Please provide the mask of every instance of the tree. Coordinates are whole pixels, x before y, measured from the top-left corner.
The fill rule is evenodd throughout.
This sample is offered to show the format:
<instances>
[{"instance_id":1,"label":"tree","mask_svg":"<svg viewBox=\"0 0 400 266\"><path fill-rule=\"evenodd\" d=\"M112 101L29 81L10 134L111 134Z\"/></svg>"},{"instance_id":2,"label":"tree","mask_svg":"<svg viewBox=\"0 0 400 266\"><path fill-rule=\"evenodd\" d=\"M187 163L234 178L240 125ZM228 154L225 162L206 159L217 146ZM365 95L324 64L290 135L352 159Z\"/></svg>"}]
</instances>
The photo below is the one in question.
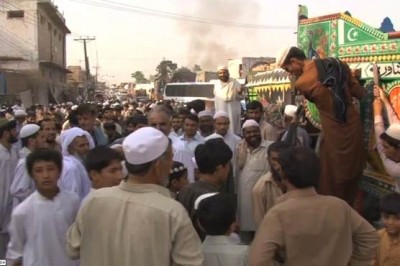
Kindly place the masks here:
<instances>
[{"instance_id":1,"label":"tree","mask_svg":"<svg viewBox=\"0 0 400 266\"><path fill-rule=\"evenodd\" d=\"M173 82L195 82L196 80L196 73L193 72L189 69L185 67L180 67L182 68L177 69L173 75L170 81Z\"/></svg>"},{"instance_id":2,"label":"tree","mask_svg":"<svg viewBox=\"0 0 400 266\"><path fill-rule=\"evenodd\" d=\"M201 71L202 70L200 66L201 65L195 64L193 68L193 71L196 72Z\"/></svg>"},{"instance_id":3,"label":"tree","mask_svg":"<svg viewBox=\"0 0 400 266\"><path fill-rule=\"evenodd\" d=\"M156 75L155 88L155 89L156 94L159 98L161 91L171 79L177 68L177 64L172 62L171 60L162 60L156 69L157 73Z\"/></svg>"},{"instance_id":4,"label":"tree","mask_svg":"<svg viewBox=\"0 0 400 266\"><path fill-rule=\"evenodd\" d=\"M131 77L135 79L137 84L144 83L148 83L149 81L150 80L146 79L142 71L137 71L133 73L132 72Z\"/></svg>"}]
</instances>

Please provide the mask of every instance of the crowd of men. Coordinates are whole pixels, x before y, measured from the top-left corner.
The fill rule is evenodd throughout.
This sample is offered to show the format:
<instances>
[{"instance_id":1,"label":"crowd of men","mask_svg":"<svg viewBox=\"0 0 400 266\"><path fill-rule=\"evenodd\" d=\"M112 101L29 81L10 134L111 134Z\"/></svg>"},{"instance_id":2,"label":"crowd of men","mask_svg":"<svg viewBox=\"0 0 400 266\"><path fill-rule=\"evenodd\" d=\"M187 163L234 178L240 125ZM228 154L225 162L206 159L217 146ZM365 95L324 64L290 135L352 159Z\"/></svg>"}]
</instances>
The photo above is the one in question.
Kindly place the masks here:
<instances>
[{"instance_id":1,"label":"crowd of men","mask_svg":"<svg viewBox=\"0 0 400 266\"><path fill-rule=\"evenodd\" d=\"M26 109L19 103L4 111L0 124L0 257L13 265L69 266L76 265L230 265L319 265L323 266L368 265L381 266L400 265L400 194L390 194L382 199L381 206L384 228L379 232L353 209L356 185L362 173L364 158L360 117L351 104L350 96L362 96L362 88L352 76L347 66L338 61L338 68L344 68L348 72L345 80L332 89L319 82L314 60L307 60L299 48L291 47L282 51L276 60L279 66L297 77L297 86L306 98L313 101L320 110L323 135L318 155L312 148L310 137L299 123L297 106L287 105L273 114L258 101L247 102L244 122L241 123L240 101L246 95L224 66L219 68L220 83L215 86L215 110L207 109L204 102L198 101L186 107L180 107L171 102L158 102L145 105L133 103L67 104L44 107L39 105ZM376 87L374 106L376 140L379 153L389 174L398 181L400 170L400 124L381 87ZM384 105L392 124L386 130L383 121Z\"/></svg>"}]
</instances>

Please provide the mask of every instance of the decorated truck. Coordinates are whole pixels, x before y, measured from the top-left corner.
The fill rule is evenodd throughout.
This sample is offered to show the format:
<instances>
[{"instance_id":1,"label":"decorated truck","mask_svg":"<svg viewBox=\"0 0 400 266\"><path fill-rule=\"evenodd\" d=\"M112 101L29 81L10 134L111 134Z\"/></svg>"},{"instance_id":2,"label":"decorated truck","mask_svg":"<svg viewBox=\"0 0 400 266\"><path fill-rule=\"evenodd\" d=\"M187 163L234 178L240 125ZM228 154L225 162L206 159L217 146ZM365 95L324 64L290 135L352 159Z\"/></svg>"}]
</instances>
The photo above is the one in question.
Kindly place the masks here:
<instances>
[{"instance_id":1,"label":"decorated truck","mask_svg":"<svg viewBox=\"0 0 400 266\"><path fill-rule=\"evenodd\" d=\"M356 18L352 17L350 13L339 13L312 18L308 18L308 12L306 6L299 6L299 15L297 36L298 40L297 46L302 48L308 58L318 58L335 57L349 64L351 69L358 69L361 74L361 80L367 90L367 94L359 104L361 114L364 125L366 151L368 155L368 163L364 172L364 176L360 184L360 192L358 196L358 208L367 212L370 207L370 203L376 204L378 199L384 194L394 190L394 181L385 171L375 147L375 141L373 131L373 112L372 108L374 77L374 64L378 66L379 79L389 97L390 102L399 118L400 116L400 33L393 30L380 29L370 26ZM254 99L260 99L266 95L274 96L283 100L294 93L291 81L288 75L276 69L260 73L253 74L247 85L250 97ZM318 111L312 103L305 101L307 118L313 126L320 129L320 123ZM388 23L387 17L384 22Z\"/></svg>"}]
</instances>

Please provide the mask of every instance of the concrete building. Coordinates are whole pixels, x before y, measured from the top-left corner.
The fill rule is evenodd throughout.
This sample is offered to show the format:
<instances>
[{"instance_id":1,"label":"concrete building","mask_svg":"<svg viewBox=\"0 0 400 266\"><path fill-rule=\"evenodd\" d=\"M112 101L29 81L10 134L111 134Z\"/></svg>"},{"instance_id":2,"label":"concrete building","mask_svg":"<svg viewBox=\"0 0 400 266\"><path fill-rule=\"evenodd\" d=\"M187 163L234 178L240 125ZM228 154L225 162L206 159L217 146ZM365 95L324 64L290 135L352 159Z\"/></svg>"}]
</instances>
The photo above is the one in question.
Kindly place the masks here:
<instances>
[{"instance_id":1,"label":"concrete building","mask_svg":"<svg viewBox=\"0 0 400 266\"><path fill-rule=\"evenodd\" d=\"M218 79L218 74L217 72L203 71L198 71L196 77L196 82L209 82L211 80Z\"/></svg>"},{"instance_id":2,"label":"concrete building","mask_svg":"<svg viewBox=\"0 0 400 266\"><path fill-rule=\"evenodd\" d=\"M66 68L66 34L71 33L65 23L65 19L51 0L21 0L17 1L0 1L0 27L0 71L5 74L7 94L13 94L21 98L25 106L29 106L34 103L48 104L50 102L63 101L66 95L68 95L66 79L66 74L70 72Z\"/></svg>"},{"instance_id":3,"label":"concrete building","mask_svg":"<svg viewBox=\"0 0 400 266\"><path fill-rule=\"evenodd\" d=\"M228 68L230 75L230 77L237 79L245 79L248 73L255 65L266 64L270 64L274 62L275 62L275 58L267 57L242 57L244 58L234 59L229 59L228 62Z\"/></svg>"}]
</instances>

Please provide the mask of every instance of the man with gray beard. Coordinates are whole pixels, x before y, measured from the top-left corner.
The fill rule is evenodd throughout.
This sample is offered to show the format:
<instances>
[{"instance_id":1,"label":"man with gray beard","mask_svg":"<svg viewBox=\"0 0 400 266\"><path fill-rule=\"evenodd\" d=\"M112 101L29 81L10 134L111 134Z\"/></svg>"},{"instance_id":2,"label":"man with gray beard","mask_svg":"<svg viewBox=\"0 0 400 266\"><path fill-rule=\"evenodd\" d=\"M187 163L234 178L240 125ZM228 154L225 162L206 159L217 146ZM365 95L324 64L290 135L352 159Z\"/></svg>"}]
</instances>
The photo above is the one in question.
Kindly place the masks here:
<instances>
[{"instance_id":1,"label":"man with gray beard","mask_svg":"<svg viewBox=\"0 0 400 266\"><path fill-rule=\"evenodd\" d=\"M230 132L237 135L241 135L240 123L241 113L241 106L240 102L244 97L244 92L239 82L236 80L230 77L228 69L226 66L219 66L218 69L218 73L219 81L215 82L214 93L214 97L215 110L219 111L223 111L227 112L229 116L230 124L229 128Z\"/></svg>"},{"instance_id":2,"label":"man with gray beard","mask_svg":"<svg viewBox=\"0 0 400 266\"><path fill-rule=\"evenodd\" d=\"M63 163L63 169L59 183L59 187L67 191L75 193L83 200L90 191L91 187L91 183L84 165L84 160L90 149L94 148L94 141L88 132L76 127L74 127L63 132L60 137L62 145Z\"/></svg>"}]
</instances>

